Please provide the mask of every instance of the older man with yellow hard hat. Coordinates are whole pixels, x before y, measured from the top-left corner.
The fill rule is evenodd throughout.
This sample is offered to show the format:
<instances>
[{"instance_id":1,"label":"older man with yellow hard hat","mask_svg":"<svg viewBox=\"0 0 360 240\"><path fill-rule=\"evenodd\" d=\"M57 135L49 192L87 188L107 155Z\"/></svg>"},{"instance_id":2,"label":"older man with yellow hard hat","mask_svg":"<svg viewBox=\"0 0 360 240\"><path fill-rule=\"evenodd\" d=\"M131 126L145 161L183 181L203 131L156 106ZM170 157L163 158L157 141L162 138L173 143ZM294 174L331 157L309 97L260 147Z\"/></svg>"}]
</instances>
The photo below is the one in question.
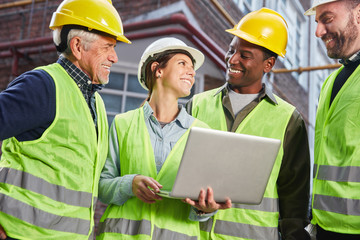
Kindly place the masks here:
<instances>
[{"instance_id":1,"label":"older man with yellow hard hat","mask_svg":"<svg viewBox=\"0 0 360 240\"><path fill-rule=\"evenodd\" d=\"M334 239L349 240L360 239L360 119L360 67L360 0L315 0L311 8L305 12L305 15L314 15L317 23L315 35L323 40L330 58L339 59L343 65L329 76L323 84L319 99L315 129L314 164L314 174L312 200L312 224L316 225L317 239L323 240Z\"/></svg>"},{"instance_id":2,"label":"older man with yellow hard hat","mask_svg":"<svg viewBox=\"0 0 360 240\"><path fill-rule=\"evenodd\" d=\"M110 67L119 60L114 49L118 41L131 43L123 34L122 22L118 13L109 0L64 0L53 14L50 25L57 50L61 55L56 63L34 69L21 75L10 84L7 89L0 93L0 140L3 140L0 167L0 225L2 225L0 238L4 239L7 233L7 239L87 239L93 239L94 213L98 192L98 183L101 171L106 159L108 144L108 123L103 101L97 92L109 79Z\"/></svg>"}]
</instances>

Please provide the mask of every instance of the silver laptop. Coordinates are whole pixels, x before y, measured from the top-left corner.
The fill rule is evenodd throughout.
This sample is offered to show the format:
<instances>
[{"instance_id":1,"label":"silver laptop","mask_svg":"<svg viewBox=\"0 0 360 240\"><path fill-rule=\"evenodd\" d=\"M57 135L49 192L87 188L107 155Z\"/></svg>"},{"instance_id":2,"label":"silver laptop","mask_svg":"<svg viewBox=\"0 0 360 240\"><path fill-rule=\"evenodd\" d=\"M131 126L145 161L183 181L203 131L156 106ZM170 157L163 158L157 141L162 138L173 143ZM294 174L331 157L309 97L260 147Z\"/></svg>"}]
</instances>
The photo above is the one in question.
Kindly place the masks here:
<instances>
[{"instance_id":1,"label":"silver laptop","mask_svg":"<svg viewBox=\"0 0 360 240\"><path fill-rule=\"evenodd\" d=\"M167 197L180 199L189 198L197 200L201 189L206 190L208 186L213 188L214 194L214 199L218 202L224 202L229 197L233 203L254 204L260 204L277 155L280 147L280 140L217 130L193 127L190 131L174 185L171 190L163 190L158 194L163 197Z\"/></svg>"}]
</instances>

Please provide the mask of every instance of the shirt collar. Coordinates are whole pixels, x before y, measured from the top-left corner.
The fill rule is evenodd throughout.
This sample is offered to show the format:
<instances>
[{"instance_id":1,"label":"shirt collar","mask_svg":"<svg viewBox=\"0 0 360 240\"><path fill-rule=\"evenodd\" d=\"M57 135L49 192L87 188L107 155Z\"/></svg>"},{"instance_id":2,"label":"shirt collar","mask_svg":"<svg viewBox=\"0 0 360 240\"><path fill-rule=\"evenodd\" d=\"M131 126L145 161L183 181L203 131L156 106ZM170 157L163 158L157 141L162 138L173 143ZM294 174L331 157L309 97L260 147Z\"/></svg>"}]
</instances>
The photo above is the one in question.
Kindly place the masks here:
<instances>
[{"instance_id":1,"label":"shirt collar","mask_svg":"<svg viewBox=\"0 0 360 240\"><path fill-rule=\"evenodd\" d=\"M101 90L104 86L105 85L99 84L92 84L91 80L87 74L86 74L68 59L62 56L60 56L57 62L58 63L62 66L69 75L75 82L81 90L82 92L85 91L96 91Z\"/></svg>"},{"instance_id":2,"label":"shirt collar","mask_svg":"<svg viewBox=\"0 0 360 240\"><path fill-rule=\"evenodd\" d=\"M348 58L346 59L341 59L339 62L344 65L347 65L357 61L360 60L360 51L357 52Z\"/></svg>"},{"instance_id":3,"label":"shirt collar","mask_svg":"<svg viewBox=\"0 0 360 240\"><path fill-rule=\"evenodd\" d=\"M192 122L191 119L193 118L189 118L190 115L188 114L183 106L184 105L178 105L178 107L180 110L179 114L177 116L172 122L176 122L182 127L186 129L190 127ZM146 120L150 119L154 112L148 102L147 100L144 104L143 108L144 112L144 116Z\"/></svg>"},{"instance_id":4,"label":"shirt collar","mask_svg":"<svg viewBox=\"0 0 360 240\"><path fill-rule=\"evenodd\" d=\"M270 88L267 86L268 85L264 83L263 82L261 91L259 92L258 99L260 103L260 100L266 97L272 102L277 105L278 104L276 99ZM221 92L223 92L223 96L228 96L229 92L229 85L227 81L223 86L221 86L217 92L213 95L215 96Z\"/></svg>"}]
</instances>

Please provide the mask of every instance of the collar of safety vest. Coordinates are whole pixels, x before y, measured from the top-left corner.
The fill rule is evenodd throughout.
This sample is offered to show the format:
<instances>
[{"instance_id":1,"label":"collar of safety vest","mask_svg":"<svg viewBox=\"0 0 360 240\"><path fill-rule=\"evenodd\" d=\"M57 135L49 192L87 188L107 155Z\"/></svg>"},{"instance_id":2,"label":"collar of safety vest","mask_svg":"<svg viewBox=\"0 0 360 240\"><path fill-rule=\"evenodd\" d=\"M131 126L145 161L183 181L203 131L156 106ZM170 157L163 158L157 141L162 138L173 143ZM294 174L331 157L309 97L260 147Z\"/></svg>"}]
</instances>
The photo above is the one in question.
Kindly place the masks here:
<instances>
[{"instance_id":1,"label":"collar of safety vest","mask_svg":"<svg viewBox=\"0 0 360 240\"><path fill-rule=\"evenodd\" d=\"M359 62L360 60L360 51L357 52L348 58L346 59L342 59L338 61L345 66L355 62Z\"/></svg>"},{"instance_id":2,"label":"collar of safety vest","mask_svg":"<svg viewBox=\"0 0 360 240\"><path fill-rule=\"evenodd\" d=\"M263 98L267 97L270 101L276 105L278 104L278 103L274 95L269 87L264 83L263 82L261 91L259 92L258 99L259 103ZM215 96L222 92L223 93L223 97L227 96L229 93L229 83L227 82L222 86L221 86L217 92L213 95Z\"/></svg>"},{"instance_id":3,"label":"collar of safety vest","mask_svg":"<svg viewBox=\"0 0 360 240\"><path fill-rule=\"evenodd\" d=\"M184 129L190 128L192 121L190 121L189 116L192 118L186 111L186 110L183 105L179 104L178 106L179 110L180 110L178 115L177 116L172 122L178 122L181 127L186 128ZM153 110L148 102L149 101L146 101L143 106L144 116L145 119L149 119L152 115L153 116L154 111Z\"/></svg>"}]
</instances>

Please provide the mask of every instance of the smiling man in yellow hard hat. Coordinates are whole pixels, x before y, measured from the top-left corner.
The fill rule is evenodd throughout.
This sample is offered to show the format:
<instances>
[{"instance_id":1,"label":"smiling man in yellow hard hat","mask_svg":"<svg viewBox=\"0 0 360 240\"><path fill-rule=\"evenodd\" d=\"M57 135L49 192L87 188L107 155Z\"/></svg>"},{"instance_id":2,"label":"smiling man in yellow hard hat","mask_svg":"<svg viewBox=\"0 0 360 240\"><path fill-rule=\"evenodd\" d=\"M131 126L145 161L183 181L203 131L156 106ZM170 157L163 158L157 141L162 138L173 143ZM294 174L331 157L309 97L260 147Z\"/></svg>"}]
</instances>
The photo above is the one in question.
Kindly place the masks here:
<instances>
[{"instance_id":1,"label":"smiling man in yellow hard hat","mask_svg":"<svg viewBox=\"0 0 360 240\"><path fill-rule=\"evenodd\" d=\"M202 233L203 239L265 239L269 240L279 239L279 229L282 239L309 239L309 234L303 229L308 223L308 212L310 169L310 159L306 129L303 119L293 106L276 96L267 85L262 83L263 74L270 72L274 65L278 55L285 57L288 33L286 21L280 14L270 9L264 8L245 15L235 27L226 31L234 36L225 57L227 68L226 77L227 83L222 87L198 94L187 104L188 110L195 117L203 121L215 129L272 138L280 139L282 144L266 189L262 203L256 206L233 204L232 208L221 211L207 221L202 223Z\"/></svg>"},{"instance_id":2,"label":"smiling man in yellow hard hat","mask_svg":"<svg viewBox=\"0 0 360 240\"><path fill-rule=\"evenodd\" d=\"M50 27L53 31L53 39L60 56L56 63L34 69L21 75L10 84L7 89L0 93L0 140L3 140L0 167L0 222L2 234L0 238L4 238L4 229L9 239L87 239L93 239L94 213L98 192L98 183L101 171L106 159L108 144L108 123L103 101L97 92L109 79L110 67L118 61L115 47L118 41L131 43L123 34L122 22L118 13L109 0L66 0L61 3L51 19Z\"/></svg>"},{"instance_id":3,"label":"smiling man in yellow hard hat","mask_svg":"<svg viewBox=\"0 0 360 240\"><path fill-rule=\"evenodd\" d=\"M315 0L311 8L304 13L308 15L314 15L317 23L315 35L323 40L330 58L339 59L343 65L328 77L323 84L319 99L319 103L316 118L314 156L314 174L312 200L312 224L316 224L317 239L323 240L334 239L349 240L360 239L360 133L360 122L359 118L360 98L360 0Z\"/></svg>"}]
</instances>

